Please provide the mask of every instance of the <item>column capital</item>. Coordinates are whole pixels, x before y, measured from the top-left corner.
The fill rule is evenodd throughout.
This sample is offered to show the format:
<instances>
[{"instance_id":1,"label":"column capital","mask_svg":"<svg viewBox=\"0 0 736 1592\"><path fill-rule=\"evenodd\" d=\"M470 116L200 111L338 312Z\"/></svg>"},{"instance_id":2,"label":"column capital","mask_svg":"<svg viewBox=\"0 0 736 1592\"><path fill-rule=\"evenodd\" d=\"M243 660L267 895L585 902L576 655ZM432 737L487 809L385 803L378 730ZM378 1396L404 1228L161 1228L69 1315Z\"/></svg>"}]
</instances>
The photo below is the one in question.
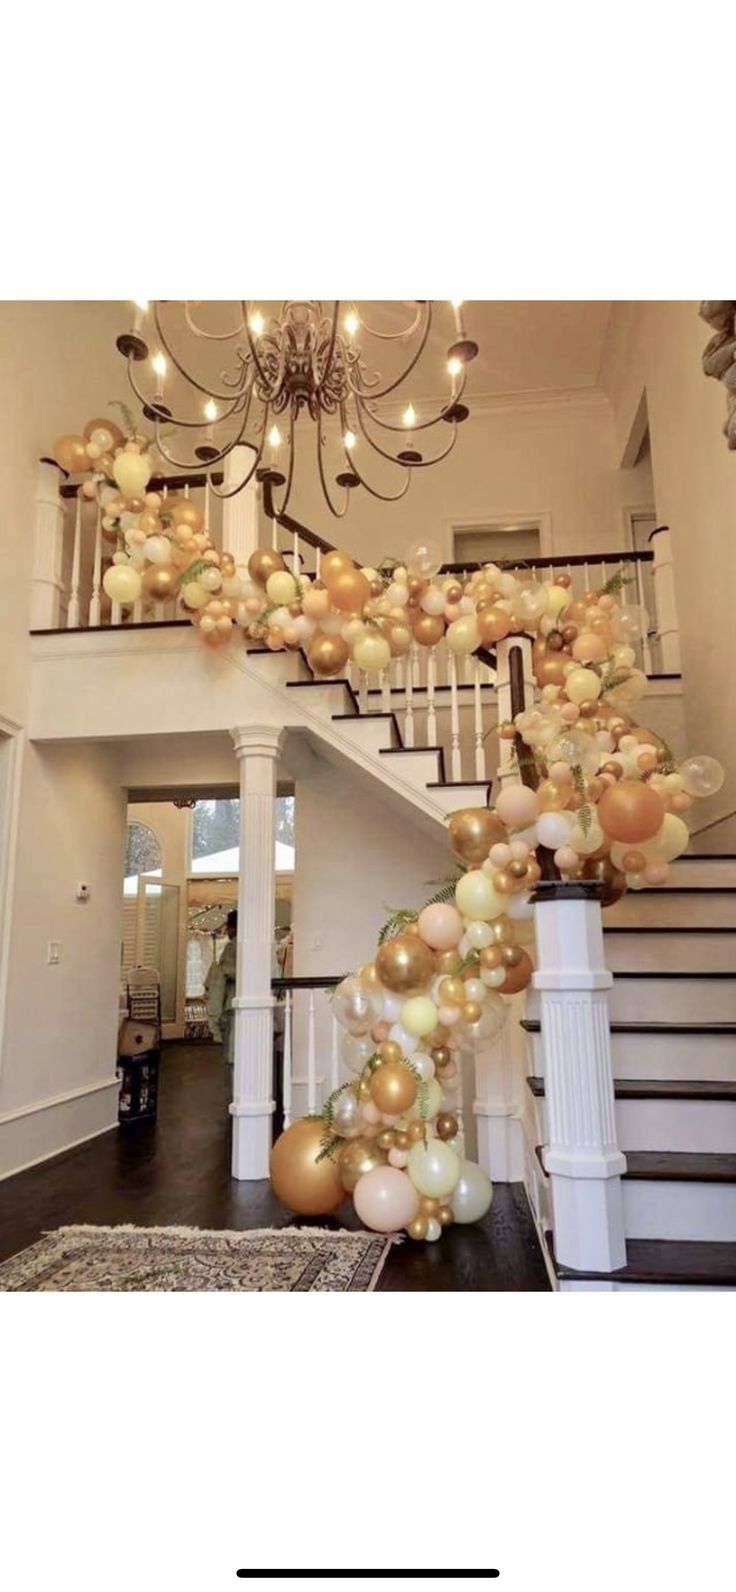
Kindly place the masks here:
<instances>
[{"instance_id":1,"label":"column capital","mask_svg":"<svg viewBox=\"0 0 736 1592\"><path fill-rule=\"evenodd\" d=\"M237 758L240 759L250 754L258 755L275 759L278 755L282 732L280 727L274 726L249 725L232 728L230 732Z\"/></svg>"}]
</instances>

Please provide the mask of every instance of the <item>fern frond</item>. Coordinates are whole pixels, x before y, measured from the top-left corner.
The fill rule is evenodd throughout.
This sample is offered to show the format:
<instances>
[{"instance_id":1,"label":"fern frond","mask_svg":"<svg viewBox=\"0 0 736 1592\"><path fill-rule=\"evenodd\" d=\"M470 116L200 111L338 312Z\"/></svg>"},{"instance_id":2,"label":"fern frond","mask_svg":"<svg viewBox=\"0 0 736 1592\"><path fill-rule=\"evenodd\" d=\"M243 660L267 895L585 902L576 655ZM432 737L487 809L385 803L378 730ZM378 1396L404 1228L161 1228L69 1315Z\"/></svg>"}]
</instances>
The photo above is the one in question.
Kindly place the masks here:
<instances>
[{"instance_id":1,"label":"fern frond","mask_svg":"<svg viewBox=\"0 0 736 1592\"><path fill-rule=\"evenodd\" d=\"M418 914L417 910L398 908L393 908L389 906L387 909L390 915L380 930L378 938L379 945L384 944L386 940L393 938L410 923L417 922Z\"/></svg>"},{"instance_id":2,"label":"fern frond","mask_svg":"<svg viewBox=\"0 0 736 1592\"><path fill-rule=\"evenodd\" d=\"M629 571L627 565L624 568L612 576L601 589L601 595L615 595L619 593L627 586L633 583L636 578L635 573Z\"/></svg>"},{"instance_id":3,"label":"fern frond","mask_svg":"<svg viewBox=\"0 0 736 1592\"><path fill-rule=\"evenodd\" d=\"M120 412L123 422L123 428L131 438L136 434L136 424L131 410L125 401L116 400L108 401L107 407L111 407L116 409Z\"/></svg>"}]
</instances>

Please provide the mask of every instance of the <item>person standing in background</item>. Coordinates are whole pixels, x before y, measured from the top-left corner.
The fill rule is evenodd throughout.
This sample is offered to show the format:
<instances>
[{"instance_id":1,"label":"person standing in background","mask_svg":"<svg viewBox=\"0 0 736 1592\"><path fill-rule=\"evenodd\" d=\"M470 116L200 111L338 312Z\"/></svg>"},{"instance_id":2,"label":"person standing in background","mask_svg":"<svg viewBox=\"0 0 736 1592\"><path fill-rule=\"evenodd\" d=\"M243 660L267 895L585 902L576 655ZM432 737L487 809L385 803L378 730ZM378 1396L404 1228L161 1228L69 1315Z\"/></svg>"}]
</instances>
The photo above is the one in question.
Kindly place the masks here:
<instances>
[{"instance_id":1,"label":"person standing in background","mask_svg":"<svg viewBox=\"0 0 736 1592\"><path fill-rule=\"evenodd\" d=\"M236 989L237 947L238 914L236 908L228 913L226 923L227 942L217 963L212 965L207 980L207 998L208 1020L211 1034L214 1041L223 1045L223 1061L231 1067L233 1060L233 1011L232 1004Z\"/></svg>"}]
</instances>

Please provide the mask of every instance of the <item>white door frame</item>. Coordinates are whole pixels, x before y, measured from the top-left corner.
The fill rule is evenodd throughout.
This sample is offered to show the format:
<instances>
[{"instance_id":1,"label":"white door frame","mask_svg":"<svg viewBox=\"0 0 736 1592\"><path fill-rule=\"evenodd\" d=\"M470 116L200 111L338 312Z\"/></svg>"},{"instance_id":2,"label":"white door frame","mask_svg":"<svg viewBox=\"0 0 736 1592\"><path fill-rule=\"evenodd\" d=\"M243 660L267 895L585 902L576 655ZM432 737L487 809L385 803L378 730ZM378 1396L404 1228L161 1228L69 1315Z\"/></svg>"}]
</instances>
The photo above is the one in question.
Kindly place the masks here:
<instances>
[{"instance_id":1,"label":"white door frame","mask_svg":"<svg viewBox=\"0 0 736 1592\"><path fill-rule=\"evenodd\" d=\"M11 935L14 903L17 848L20 808L22 762L25 748L25 733L20 723L0 713L1 778L0 799L5 805L5 819L0 821L0 1073L3 1062Z\"/></svg>"},{"instance_id":2,"label":"white door frame","mask_svg":"<svg viewBox=\"0 0 736 1592\"><path fill-rule=\"evenodd\" d=\"M535 510L506 512L490 509L487 513L469 516L446 518L443 522L444 562L454 562L454 533L476 529L480 532L485 529L493 530L499 522L511 528L523 528L530 522L539 526L540 544L540 556L542 560L555 556L552 525L553 521L552 513L548 510L540 511Z\"/></svg>"}]
</instances>

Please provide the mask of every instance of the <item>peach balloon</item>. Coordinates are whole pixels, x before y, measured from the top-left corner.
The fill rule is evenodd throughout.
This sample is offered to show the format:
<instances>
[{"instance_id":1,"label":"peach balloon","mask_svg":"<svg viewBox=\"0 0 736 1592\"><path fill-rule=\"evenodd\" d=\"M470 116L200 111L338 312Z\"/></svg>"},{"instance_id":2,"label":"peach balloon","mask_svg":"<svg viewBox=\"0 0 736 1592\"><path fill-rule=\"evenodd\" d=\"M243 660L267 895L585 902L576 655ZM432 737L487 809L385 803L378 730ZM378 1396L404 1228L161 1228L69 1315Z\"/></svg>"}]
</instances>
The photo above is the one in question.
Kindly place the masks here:
<instances>
[{"instance_id":1,"label":"peach balloon","mask_svg":"<svg viewBox=\"0 0 736 1592\"><path fill-rule=\"evenodd\" d=\"M366 1173L359 1180L352 1195L356 1213L365 1226L374 1231L388 1233L402 1229L416 1216L419 1206L419 1192L404 1171L394 1166L379 1166Z\"/></svg>"},{"instance_id":2,"label":"peach balloon","mask_svg":"<svg viewBox=\"0 0 736 1592\"><path fill-rule=\"evenodd\" d=\"M434 949L441 951L450 950L458 944L464 931L463 919L456 907L449 903L434 903L425 907L419 915L417 925L421 938Z\"/></svg>"},{"instance_id":3,"label":"peach balloon","mask_svg":"<svg viewBox=\"0 0 736 1592\"><path fill-rule=\"evenodd\" d=\"M662 798L645 782L628 778L623 778L605 790L597 806L598 818L603 829L614 841L635 845L652 839L661 828L666 812Z\"/></svg>"},{"instance_id":4,"label":"peach balloon","mask_svg":"<svg viewBox=\"0 0 736 1592\"><path fill-rule=\"evenodd\" d=\"M608 655L608 649L605 640L601 635L590 632L583 632L572 642L572 658L580 663L604 662Z\"/></svg>"},{"instance_id":5,"label":"peach balloon","mask_svg":"<svg viewBox=\"0 0 736 1592\"><path fill-rule=\"evenodd\" d=\"M325 577L330 600L335 607L344 612L360 612L371 597L371 587L365 576L357 568L344 568Z\"/></svg>"},{"instance_id":6,"label":"peach balloon","mask_svg":"<svg viewBox=\"0 0 736 1592\"><path fill-rule=\"evenodd\" d=\"M319 620L327 616L330 608L330 596L327 590L312 588L305 593L302 602L302 611L310 619Z\"/></svg>"},{"instance_id":7,"label":"peach balloon","mask_svg":"<svg viewBox=\"0 0 736 1592\"><path fill-rule=\"evenodd\" d=\"M485 645L493 644L505 638L509 633L511 625L510 617L503 608L493 605L478 611L476 618L477 627L481 643Z\"/></svg>"},{"instance_id":8,"label":"peach balloon","mask_svg":"<svg viewBox=\"0 0 736 1592\"><path fill-rule=\"evenodd\" d=\"M535 791L525 785L520 784L507 787L499 793L496 803L496 814L508 828L523 828L534 823L539 813L539 800Z\"/></svg>"}]
</instances>

